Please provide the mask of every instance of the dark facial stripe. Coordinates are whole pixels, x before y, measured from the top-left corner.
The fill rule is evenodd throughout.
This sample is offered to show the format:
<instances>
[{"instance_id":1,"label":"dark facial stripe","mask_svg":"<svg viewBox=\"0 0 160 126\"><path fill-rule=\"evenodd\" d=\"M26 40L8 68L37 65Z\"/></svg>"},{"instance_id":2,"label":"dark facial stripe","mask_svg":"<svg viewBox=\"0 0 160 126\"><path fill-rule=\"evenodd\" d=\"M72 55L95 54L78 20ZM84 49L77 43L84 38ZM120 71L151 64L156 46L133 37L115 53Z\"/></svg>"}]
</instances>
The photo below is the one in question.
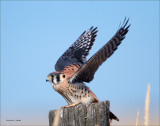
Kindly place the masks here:
<instances>
[{"instance_id":1,"label":"dark facial stripe","mask_svg":"<svg viewBox=\"0 0 160 126\"><path fill-rule=\"evenodd\" d=\"M60 76L58 76L60 75L56 76L57 80L58 83L60 80Z\"/></svg>"},{"instance_id":2,"label":"dark facial stripe","mask_svg":"<svg viewBox=\"0 0 160 126\"><path fill-rule=\"evenodd\" d=\"M53 84L54 83L53 79L54 79L52 74L51 79Z\"/></svg>"}]
</instances>

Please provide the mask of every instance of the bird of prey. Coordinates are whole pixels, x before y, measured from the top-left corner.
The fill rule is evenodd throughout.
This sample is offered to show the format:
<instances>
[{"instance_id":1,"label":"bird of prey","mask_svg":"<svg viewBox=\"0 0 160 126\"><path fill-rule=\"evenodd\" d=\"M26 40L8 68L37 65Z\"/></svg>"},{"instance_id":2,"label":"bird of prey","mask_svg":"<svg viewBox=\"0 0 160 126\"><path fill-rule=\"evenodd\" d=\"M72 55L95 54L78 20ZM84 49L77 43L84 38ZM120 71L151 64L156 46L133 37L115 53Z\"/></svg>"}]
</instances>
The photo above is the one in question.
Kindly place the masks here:
<instances>
[{"instance_id":1,"label":"bird of prey","mask_svg":"<svg viewBox=\"0 0 160 126\"><path fill-rule=\"evenodd\" d=\"M88 60L87 59L89 52L93 45L98 31L96 26L94 29L93 25L88 31L84 31L80 36L58 60L55 66L55 68L56 72L53 72L48 75L46 81L49 81L54 89L60 94L61 94L68 104L68 105L64 107L69 107L74 106L81 103L81 104L88 105L92 103L99 102L101 101L96 97L96 96L84 82L89 82L93 80L95 73L101 64L105 61L111 56L121 43L127 33L130 26L131 25L127 25L129 20L125 18L124 22L123 23L119 28L114 36L97 52ZM119 119L111 112L109 112L109 118L112 119L119 121Z\"/></svg>"}]
</instances>

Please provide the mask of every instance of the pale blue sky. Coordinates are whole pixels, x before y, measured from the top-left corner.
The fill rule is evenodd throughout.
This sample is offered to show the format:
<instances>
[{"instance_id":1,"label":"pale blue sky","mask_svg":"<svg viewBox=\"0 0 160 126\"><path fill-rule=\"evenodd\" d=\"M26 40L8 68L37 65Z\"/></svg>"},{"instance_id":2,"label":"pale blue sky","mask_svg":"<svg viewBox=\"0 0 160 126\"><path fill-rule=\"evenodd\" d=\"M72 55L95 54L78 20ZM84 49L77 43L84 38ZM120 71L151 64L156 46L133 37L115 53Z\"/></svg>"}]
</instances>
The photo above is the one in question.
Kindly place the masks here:
<instances>
[{"instance_id":1,"label":"pale blue sky","mask_svg":"<svg viewBox=\"0 0 160 126\"><path fill-rule=\"evenodd\" d=\"M151 124L158 124L159 112L159 29L159 1L150 2L152 1L131 1L133 2L123 1L118 2L116 1L87 1L71 2L59 1L33 1L35 2L28 1L20 2L2 1L1 4L1 116L2 124L6 124L6 123L18 125L27 124L44 124L48 125L48 114L49 110L56 109L67 104L65 100L56 92L52 88L50 84L45 82L47 75L54 70L54 66L57 60L80 35L83 31L88 29L92 26L97 26L99 31L96 41L90 53L89 58L97 51L113 36L119 27L119 23L123 21L125 17L129 17L131 26L125 39L114 54L99 68L95 75L95 79L88 85L101 101L109 100L111 105L110 109L119 117L120 122L114 124L127 124L135 124L137 110L140 110L140 124L143 124L145 98L148 82L151 86L150 123ZM21 119L21 122L6 122L7 119Z\"/></svg>"}]
</instances>

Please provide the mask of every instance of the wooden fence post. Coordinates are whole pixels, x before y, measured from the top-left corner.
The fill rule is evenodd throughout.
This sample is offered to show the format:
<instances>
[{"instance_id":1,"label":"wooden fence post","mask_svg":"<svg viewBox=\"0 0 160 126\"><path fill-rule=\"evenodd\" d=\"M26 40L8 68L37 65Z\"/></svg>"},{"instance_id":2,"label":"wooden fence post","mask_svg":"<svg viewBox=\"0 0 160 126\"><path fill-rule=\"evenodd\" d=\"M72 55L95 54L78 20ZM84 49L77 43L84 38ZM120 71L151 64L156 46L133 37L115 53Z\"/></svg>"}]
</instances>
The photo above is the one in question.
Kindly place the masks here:
<instances>
[{"instance_id":1,"label":"wooden fence post","mask_svg":"<svg viewBox=\"0 0 160 126\"><path fill-rule=\"evenodd\" d=\"M91 105L87 106L80 104L74 107L65 108L61 108L56 110L51 110L49 113L49 126L109 126L109 109L110 105L109 101L102 101L104 102L92 103Z\"/></svg>"}]
</instances>

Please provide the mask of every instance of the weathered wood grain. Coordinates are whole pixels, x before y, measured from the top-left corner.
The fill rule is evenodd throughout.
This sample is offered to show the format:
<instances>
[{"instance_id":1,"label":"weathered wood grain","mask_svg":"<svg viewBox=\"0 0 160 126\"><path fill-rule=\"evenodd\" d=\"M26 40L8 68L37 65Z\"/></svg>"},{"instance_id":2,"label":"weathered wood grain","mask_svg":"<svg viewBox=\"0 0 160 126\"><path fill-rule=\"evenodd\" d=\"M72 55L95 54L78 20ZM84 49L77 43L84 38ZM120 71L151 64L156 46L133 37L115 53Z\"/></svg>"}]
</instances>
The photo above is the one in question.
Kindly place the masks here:
<instances>
[{"instance_id":1,"label":"weathered wood grain","mask_svg":"<svg viewBox=\"0 0 160 126\"><path fill-rule=\"evenodd\" d=\"M109 101L104 101L102 102L94 103L88 106L87 106L80 104L74 107L64 108L59 109L55 110L51 110L49 113L49 126L109 126L109 109L110 105Z\"/></svg>"}]
</instances>

